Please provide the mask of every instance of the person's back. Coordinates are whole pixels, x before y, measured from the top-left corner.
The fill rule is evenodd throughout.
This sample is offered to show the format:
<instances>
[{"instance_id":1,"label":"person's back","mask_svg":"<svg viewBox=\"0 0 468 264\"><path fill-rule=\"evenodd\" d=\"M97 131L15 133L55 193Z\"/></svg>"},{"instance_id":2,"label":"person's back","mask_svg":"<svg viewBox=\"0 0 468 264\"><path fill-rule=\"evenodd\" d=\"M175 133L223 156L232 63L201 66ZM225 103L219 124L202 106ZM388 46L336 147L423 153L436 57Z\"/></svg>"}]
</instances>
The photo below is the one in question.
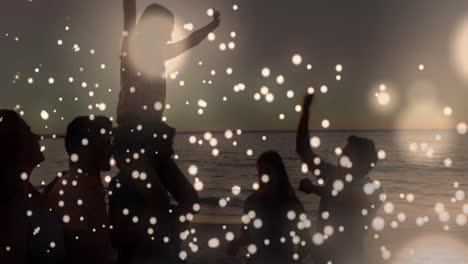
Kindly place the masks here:
<instances>
[{"instance_id":1,"label":"person's back","mask_svg":"<svg viewBox=\"0 0 468 264\"><path fill-rule=\"evenodd\" d=\"M48 191L44 196L48 207L58 220L63 223L65 234L65 242L67 250L67 263L111 263L111 246L104 188L99 173L110 169L111 141L110 135L112 124L107 117L97 117L79 117L72 121L68 127L65 139L65 146L70 159L70 166L68 171L64 173L62 177L54 181L55 185L47 187Z\"/></svg>"},{"instance_id":2,"label":"person's back","mask_svg":"<svg viewBox=\"0 0 468 264\"><path fill-rule=\"evenodd\" d=\"M265 264L269 263L274 264L301 263L303 258L307 256L311 247L311 243L309 230L310 226L310 222L307 217L303 206L296 196L289 182L288 176L282 160L279 154L273 151L269 151L262 154L257 161L258 177L259 188L252 194L247 199L244 205L244 213L242 217L243 224L240 237L230 243L227 254L234 255L242 248L247 246L247 263Z\"/></svg>"},{"instance_id":3,"label":"person's back","mask_svg":"<svg viewBox=\"0 0 468 264\"><path fill-rule=\"evenodd\" d=\"M307 219L304 209L300 201L295 198L282 199L274 195L264 195L253 193L246 201L244 211L246 213L245 217L253 216L242 233L247 239L247 245L256 245L246 248L251 256L247 259L247 263L257 264L264 263L280 264L289 263L297 263L295 260L295 253L299 259L300 248L305 246L300 244L305 242L305 238L301 236L308 233L303 231L308 229L310 223ZM302 229L297 228L299 223L301 223Z\"/></svg>"}]
</instances>

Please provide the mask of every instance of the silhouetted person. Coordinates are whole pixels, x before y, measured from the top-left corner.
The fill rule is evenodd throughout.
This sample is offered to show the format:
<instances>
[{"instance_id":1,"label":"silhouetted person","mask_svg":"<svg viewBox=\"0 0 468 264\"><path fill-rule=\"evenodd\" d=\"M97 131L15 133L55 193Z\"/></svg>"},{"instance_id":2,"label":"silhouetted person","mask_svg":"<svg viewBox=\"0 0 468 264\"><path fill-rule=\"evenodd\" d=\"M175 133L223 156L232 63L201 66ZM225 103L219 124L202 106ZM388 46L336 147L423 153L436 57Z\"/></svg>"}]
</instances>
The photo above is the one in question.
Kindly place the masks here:
<instances>
[{"instance_id":1,"label":"silhouetted person","mask_svg":"<svg viewBox=\"0 0 468 264\"><path fill-rule=\"evenodd\" d=\"M156 137L148 137L145 130L140 131L136 130L131 138L119 135L120 130L116 130L115 136L114 155L120 172L112 181L109 187L109 212L113 226L112 235L114 247L119 250L119 263L142 263L146 261L153 261L157 263L177 263L181 261L178 256L180 249L180 233L188 229L189 221L198 210L194 206L198 201L198 196L192 185L170 157L173 153L171 140L175 131L160 131L155 133ZM171 196L176 201L177 205L171 205ZM153 138L148 142L147 138ZM143 140L138 142L139 137Z\"/></svg>"},{"instance_id":2,"label":"silhouetted person","mask_svg":"<svg viewBox=\"0 0 468 264\"><path fill-rule=\"evenodd\" d=\"M144 10L137 24L136 5L136 0L124 0L124 26L125 34L122 46L121 69L121 88L117 110L117 121L119 125L132 126L153 124L161 122L166 100L166 72L165 63L199 44L213 31L219 26L220 20L219 12L214 13L213 21L203 28L193 33L186 39L170 44L175 22L174 14L166 8L158 4L151 4Z\"/></svg>"},{"instance_id":3,"label":"silhouetted person","mask_svg":"<svg viewBox=\"0 0 468 264\"><path fill-rule=\"evenodd\" d=\"M39 192L29 183L29 177L34 168L44 160L39 144L40 137L32 132L30 127L26 123L16 112L8 110L0 110L0 211L2 215L0 219L0 263L63 263L64 258L63 237L63 231L60 225L44 207Z\"/></svg>"},{"instance_id":4,"label":"silhouetted person","mask_svg":"<svg viewBox=\"0 0 468 264\"><path fill-rule=\"evenodd\" d=\"M123 41L121 63L121 88L117 110L117 127L114 134L114 154L120 173L113 181L109 189L111 222L114 227L112 234L114 246L119 249L119 260L123 263L140 263L144 261L160 261L165 264L177 261L180 248L179 234L188 227L188 221L179 222L194 213L193 205L198 202L198 195L171 157L173 153L172 147L175 130L162 122L162 118L166 95L166 76L165 62L179 55L200 43L208 34L219 26L219 12L215 13L213 22L194 33L186 39L169 45L174 27L174 15L169 9L157 4L149 5L136 23L136 0L124 0L124 28L126 35ZM177 207L171 207L169 192L177 202Z\"/></svg>"},{"instance_id":5,"label":"silhouetted person","mask_svg":"<svg viewBox=\"0 0 468 264\"><path fill-rule=\"evenodd\" d=\"M242 218L243 224L240 237L231 242L228 248L228 254L235 255L242 247L247 247L247 252L251 255L246 259L246 263L265 264L276 264L301 263L303 258L307 256L311 243L309 230L310 226L310 221L306 218L304 207L297 197L290 183L285 167L281 158L277 152L270 151L262 154L257 161L258 178L259 188L252 194L247 199L244 205L244 214Z\"/></svg>"},{"instance_id":6,"label":"silhouetted person","mask_svg":"<svg viewBox=\"0 0 468 264\"><path fill-rule=\"evenodd\" d=\"M318 216L317 232L326 234L325 227L332 231L332 235L327 234L328 238L318 249L321 254L316 256L316 262L321 264L330 261L335 264L346 263L361 263L365 262L363 243L371 223L384 198L383 192L379 183L370 179L367 175L375 165L378 159L376 150L372 140L350 135L347 144L338 158L338 165L333 165L322 160L311 148L308 127L309 109L314 97L313 95L307 95L304 100L302 115L297 133L296 149L303 162L307 164L310 171L319 178L319 184L315 185L308 179L303 179L300 184L300 190L307 193L312 193L321 197Z\"/></svg>"},{"instance_id":7,"label":"silhouetted person","mask_svg":"<svg viewBox=\"0 0 468 264\"><path fill-rule=\"evenodd\" d=\"M67 263L111 263L111 244L106 206L106 195L100 175L102 171L110 171L110 158L112 153L111 140L112 123L107 117L99 116L85 116L76 118L68 125L65 139L65 147L69 157L69 169L58 179L53 182L54 186L47 189L51 190L46 194L47 204L57 219L63 223L65 234L65 243L67 251Z\"/></svg>"}]
</instances>

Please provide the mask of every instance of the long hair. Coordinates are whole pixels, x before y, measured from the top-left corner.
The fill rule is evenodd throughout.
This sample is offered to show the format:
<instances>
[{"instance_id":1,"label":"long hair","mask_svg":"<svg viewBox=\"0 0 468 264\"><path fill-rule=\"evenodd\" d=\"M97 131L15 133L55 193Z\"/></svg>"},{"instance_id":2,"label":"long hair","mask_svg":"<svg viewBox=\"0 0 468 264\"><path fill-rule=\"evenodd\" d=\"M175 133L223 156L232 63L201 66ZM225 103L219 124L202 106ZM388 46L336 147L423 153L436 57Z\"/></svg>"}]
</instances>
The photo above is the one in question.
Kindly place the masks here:
<instances>
[{"instance_id":1,"label":"long hair","mask_svg":"<svg viewBox=\"0 0 468 264\"><path fill-rule=\"evenodd\" d=\"M260 173L266 173L270 178L275 177L276 185L274 190L268 190L268 192L273 191L275 192L274 196L285 198L296 198L295 192L290 183L288 175L285 166L281 157L279 153L275 151L268 151L261 154L257 161L257 167L261 170ZM260 190L263 191L267 190L264 183L260 180Z\"/></svg>"}]
</instances>

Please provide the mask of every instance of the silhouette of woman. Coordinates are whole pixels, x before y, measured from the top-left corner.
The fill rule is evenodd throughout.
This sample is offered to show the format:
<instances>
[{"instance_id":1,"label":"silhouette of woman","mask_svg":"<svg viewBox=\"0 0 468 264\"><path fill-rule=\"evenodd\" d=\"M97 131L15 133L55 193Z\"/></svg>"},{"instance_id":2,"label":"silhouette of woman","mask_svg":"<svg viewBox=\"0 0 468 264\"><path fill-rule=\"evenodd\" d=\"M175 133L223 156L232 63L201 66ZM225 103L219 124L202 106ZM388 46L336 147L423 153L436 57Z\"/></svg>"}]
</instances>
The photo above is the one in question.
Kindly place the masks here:
<instances>
[{"instance_id":1,"label":"silhouette of woman","mask_svg":"<svg viewBox=\"0 0 468 264\"><path fill-rule=\"evenodd\" d=\"M169 44L174 27L175 21L174 14L168 9L158 4L151 4L144 10L137 25L136 20L136 0L124 0L124 37L122 45L121 70L121 88L117 110L117 124L133 127L140 125L147 125L161 122L166 100L166 74L165 63L194 47L198 45L213 31L220 25L220 13L215 11L212 22L203 28L194 32L186 39Z\"/></svg>"},{"instance_id":2,"label":"silhouette of woman","mask_svg":"<svg viewBox=\"0 0 468 264\"><path fill-rule=\"evenodd\" d=\"M306 257L309 251L308 249L311 245L309 229L310 225L310 221L306 218L304 207L297 197L289 181L285 167L279 154L273 151L269 151L262 154L257 161L258 178L259 188L252 194L247 199L244 205L244 214L242 218L243 224L240 237L231 242L228 248L228 255L235 255L243 247L247 246L248 254L246 262L259 264L266 263L278 264L297 263L301 263L302 259Z\"/></svg>"},{"instance_id":3,"label":"silhouette of woman","mask_svg":"<svg viewBox=\"0 0 468 264\"><path fill-rule=\"evenodd\" d=\"M166 96L165 62L200 44L209 34L219 26L220 20L219 12L215 12L213 22L192 34L188 38L169 45L174 27L174 15L169 9L157 4L151 4L144 11L137 24L136 15L136 0L124 0L124 38L122 46L121 69L121 88L117 110L118 127L114 130L114 155L120 172L113 180L109 188L111 222L114 227L112 233L114 247L119 249L120 262L125 263L138 263L158 260L164 263L173 263L177 260L180 243L179 234L188 228L188 221L179 222L189 214L197 213L193 209L193 205L198 202L198 196L193 187L171 157L173 151L172 147L175 130L162 122L162 118ZM178 204L175 208L171 206L168 191ZM129 215L121 213L129 211Z\"/></svg>"},{"instance_id":4,"label":"silhouette of woman","mask_svg":"<svg viewBox=\"0 0 468 264\"><path fill-rule=\"evenodd\" d=\"M40 137L32 132L30 127L26 123L16 112L8 110L0 110L0 207L3 217L0 217L0 263L63 263L64 257L63 232L59 223L43 208L39 193L29 182L29 177L34 168L44 160L39 144Z\"/></svg>"},{"instance_id":5,"label":"silhouette of woman","mask_svg":"<svg viewBox=\"0 0 468 264\"><path fill-rule=\"evenodd\" d=\"M347 144L338 158L338 165L333 165L324 161L314 152L310 145L308 125L309 115L309 108L313 101L314 95L307 95L304 100L302 116L300 120L296 141L296 150L303 162L307 164L310 171L319 178L319 185L315 185L308 179L301 180L299 189L306 193L312 193L321 197L318 215L317 232L326 233L329 237L319 249L322 254L315 256L316 263L353 263L364 263L364 251L363 244L367 232L365 227L370 225L385 197L379 183L370 179L367 175L375 165L377 161L377 153L373 141L368 139L355 136L349 136ZM324 232L326 227L329 232ZM338 249L341 254L336 254ZM331 231L333 235L328 235Z\"/></svg>"}]
</instances>

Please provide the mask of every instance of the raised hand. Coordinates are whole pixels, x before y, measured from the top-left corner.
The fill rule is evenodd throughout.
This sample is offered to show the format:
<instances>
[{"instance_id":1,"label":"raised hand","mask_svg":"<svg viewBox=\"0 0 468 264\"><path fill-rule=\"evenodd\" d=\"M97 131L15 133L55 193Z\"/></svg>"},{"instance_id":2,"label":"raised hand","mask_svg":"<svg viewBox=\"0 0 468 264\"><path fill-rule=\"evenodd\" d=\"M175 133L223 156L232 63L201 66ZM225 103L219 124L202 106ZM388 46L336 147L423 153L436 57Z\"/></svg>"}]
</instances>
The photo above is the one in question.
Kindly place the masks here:
<instances>
[{"instance_id":1,"label":"raised hand","mask_svg":"<svg viewBox=\"0 0 468 264\"><path fill-rule=\"evenodd\" d=\"M219 25L221 20L220 19L221 14L220 14L219 10L214 10L213 18L213 22L217 28Z\"/></svg>"},{"instance_id":2,"label":"raised hand","mask_svg":"<svg viewBox=\"0 0 468 264\"><path fill-rule=\"evenodd\" d=\"M304 111L308 109L313 102L314 100L314 94L307 94L304 98L303 107Z\"/></svg>"}]
</instances>

